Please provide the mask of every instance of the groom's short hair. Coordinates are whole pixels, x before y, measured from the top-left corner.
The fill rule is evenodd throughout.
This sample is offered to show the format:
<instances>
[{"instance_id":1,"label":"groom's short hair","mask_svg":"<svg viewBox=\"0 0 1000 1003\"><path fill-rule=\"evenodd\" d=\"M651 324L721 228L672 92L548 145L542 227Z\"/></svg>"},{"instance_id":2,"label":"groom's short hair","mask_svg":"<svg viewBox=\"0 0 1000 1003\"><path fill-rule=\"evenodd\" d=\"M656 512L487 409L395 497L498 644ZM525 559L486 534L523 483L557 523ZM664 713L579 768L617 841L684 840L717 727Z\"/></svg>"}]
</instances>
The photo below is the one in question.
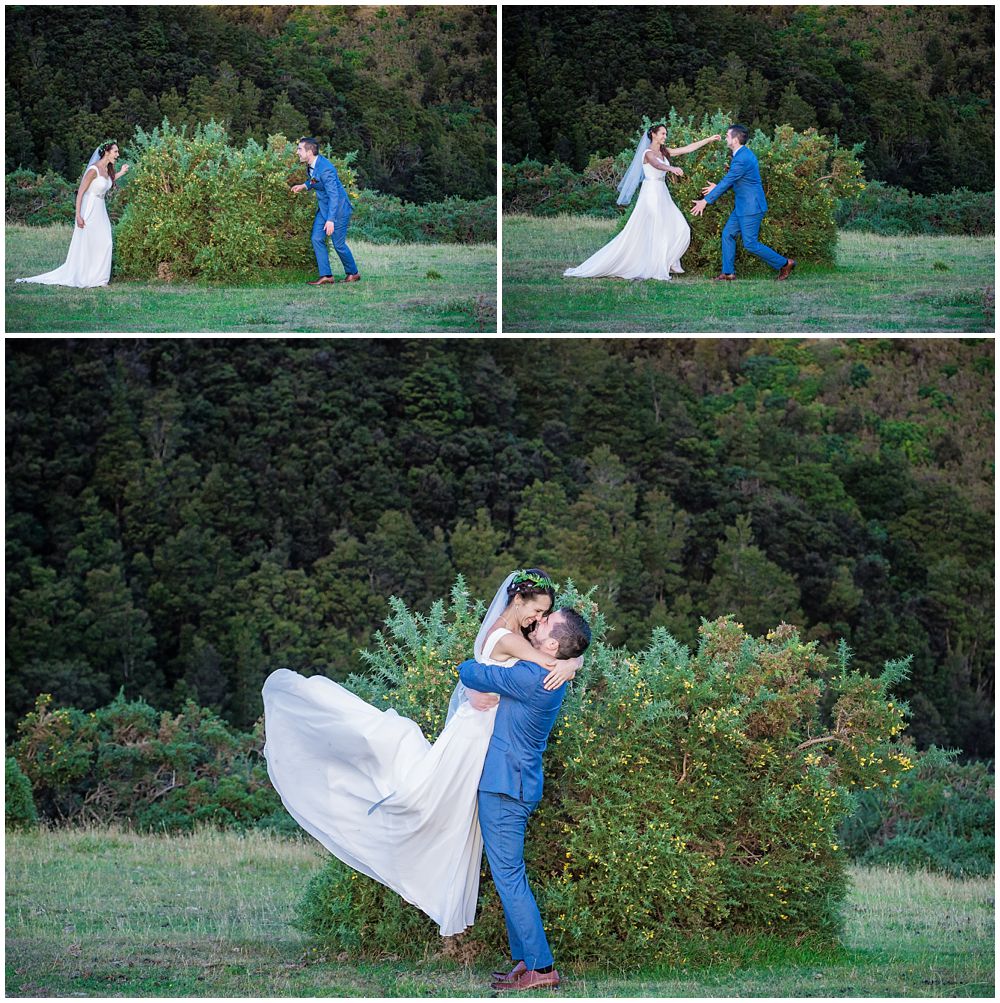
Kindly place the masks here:
<instances>
[{"instance_id":1,"label":"groom's short hair","mask_svg":"<svg viewBox=\"0 0 1000 1003\"><path fill-rule=\"evenodd\" d=\"M728 131L732 132L734 136L739 142L743 146L747 144L749 133L748 128L741 124L734 124L729 127Z\"/></svg>"},{"instance_id":2,"label":"groom's short hair","mask_svg":"<svg viewBox=\"0 0 1000 1003\"><path fill-rule=\"evenodd\" d=\"M302 145L310 152L316 155L319 155L319 143L315 138L307 137L303 137L297 142Z\"/></svg>"},{"instance_id":3,"label":"groom's short hair","mask_svg":"<svg viewBox=\"0 0 1000 1003\"><path fill-rule=\"evenodd\" d=\"M591 642L591 630L585 619L571 607L563 607L558 610L562 617L552 623L551 636L558 640L559 646L556 654L561 659L571 659L583 654Z\"/></svg>"}]
</instances>

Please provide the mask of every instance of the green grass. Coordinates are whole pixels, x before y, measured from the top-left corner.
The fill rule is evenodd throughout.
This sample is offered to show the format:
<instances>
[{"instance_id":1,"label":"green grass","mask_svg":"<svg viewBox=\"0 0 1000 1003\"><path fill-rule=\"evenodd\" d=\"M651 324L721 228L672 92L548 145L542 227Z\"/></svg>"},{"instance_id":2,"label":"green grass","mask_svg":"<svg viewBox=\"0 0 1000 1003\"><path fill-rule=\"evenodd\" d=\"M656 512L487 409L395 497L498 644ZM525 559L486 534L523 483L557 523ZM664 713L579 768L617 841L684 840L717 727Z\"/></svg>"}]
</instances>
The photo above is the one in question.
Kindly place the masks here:
<instances>
[{"instance_id":1,"label":"green grass","mask_svg":"<svg viewBox=\"0 0 1000 1003\"><path fill-rule=\"evenodd\" d=\"M487 975L503 954L466 966L439 954L418 965L391 958L365 962L322 955L292 924L295 904L309 877L319 869L326 853L312 841L205 831L189 836L142 836L110 829L7 833L6 886L6 992L15 996L488 996ZM563 965L563 995L597 997L648 996L714 997L725 996L993 996L993 880L961 880L882 869L855 868L846 911L846 934L842 948L823 951L770 941L736 945L726 961L698 969L654 970L633 976L614 970L574 970Z\"/></svg>"},{"instance_id":2,"label":"green grass","mask_svg":"<svg viewBox=\"0 0 1000 1003\"><path fill-rule=\"evenodd\" d=\"M840 232L835 270L800 265L786 283L769 276L716 284L709 275L686 274L671 282L563 278L564 269L582 262L613 236L616 222L579 216L546 219L524 216L503 217L503 327L505 332L575 332L744 333L812 332L993 332L994 237L888 237L850 231Z\"/></svg>"},{"instance_id":3,"label":"green grass","mask_svg":"<svg viewBox=\"0 0 1000 1003\"><path fill-rule=\"evenodd\" d=\"M6 331L11 332L218 332L222 333L313 332L465 332L496 332L496 245L376 245L350 241L363 277L359 284L310 287L305 281L316 277L313 270L267 276L255 285L210 285L206 283L114 280L107 287L88 290L15 283L14 279L50 271L63 262L70 240L69 226L33 227L14 225L6 227Z\"/></svg>"}]
</instances>

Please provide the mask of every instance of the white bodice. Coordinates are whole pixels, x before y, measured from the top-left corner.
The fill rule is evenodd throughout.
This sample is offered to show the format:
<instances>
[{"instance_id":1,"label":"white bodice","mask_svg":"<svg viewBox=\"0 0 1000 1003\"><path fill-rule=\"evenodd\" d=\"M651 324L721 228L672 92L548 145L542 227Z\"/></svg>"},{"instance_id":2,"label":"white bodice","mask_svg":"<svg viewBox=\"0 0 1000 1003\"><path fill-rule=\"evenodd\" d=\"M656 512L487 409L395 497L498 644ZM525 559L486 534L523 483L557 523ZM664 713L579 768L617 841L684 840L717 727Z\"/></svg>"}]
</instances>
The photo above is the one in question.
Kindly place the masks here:
<instances>
[{"instance_id":1,"label":"white bodice","mask_svg":"<svg viewBox=\"0 0 1000 1003\"><path fill-rule=\"evenodd\" d=\"M102 175L97 170L97 175L91 183L87 190L86 194L91 194L96 197L104 200L107 193L110 189L112 185L111 179Z\"/></svg>"},{"instance_id":2,"label":"white bodice","mask_svg":"<svg viewBox=\"0 0 1000 1003\"><path fill-rule=\"evenodd\" d=\"M644 179L657 180L664 180L667 171L659 169L648 163L643 163L643 175Z\"/></svg>"}]
</instances>

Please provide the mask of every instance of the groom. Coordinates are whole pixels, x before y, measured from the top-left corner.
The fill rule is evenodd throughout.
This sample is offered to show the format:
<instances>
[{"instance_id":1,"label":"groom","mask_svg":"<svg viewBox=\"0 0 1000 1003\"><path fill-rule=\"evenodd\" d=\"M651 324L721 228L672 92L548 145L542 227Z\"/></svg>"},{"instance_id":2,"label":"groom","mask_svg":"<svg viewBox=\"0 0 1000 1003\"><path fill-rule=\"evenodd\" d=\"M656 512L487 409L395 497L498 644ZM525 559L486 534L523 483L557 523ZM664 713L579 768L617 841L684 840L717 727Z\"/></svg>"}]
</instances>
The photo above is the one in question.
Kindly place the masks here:
<instances>
[{"instance_id":1,"label":"groom","mask_svg":"<svg viewBox=\"0 0 1000 1003\"><path fill-rule=\"evenodd\" d=\"M334 284L327 245L327 237L332 237L334 247L345 269L345 282L360 281L360 275L352 254L346 243L346 234L352 211L352 205L332 163L324 157L318 155L319 145L314 138L303 138L298 142L296 151L300 162L308 164L307 183L293 186L291 190L297 193L308 189L316 193L318 205L311 236L320 278L307 283L314 286Z\"/></svg>"},{"instance_id":2,"label":"groom","mask_svg":"<svg viewBox=\"0 0 1000 1003\"><path fill-rule=\"evenodd\" d=\"M732 154L729 170L718 184L709 183L702 191L705 198L695 201L692 206L692 215L701 217L706 206L715 203L730 187L734 190L735 206L722 232L722 273L715 277L716 281L735 281L736 237L741 234L744 248L778 271L777 279L786 280L797 262L781 255L759 241L759 229L768 207L761 180L757 158L747 146L748 131L745 126L735 124L726 131L726 144Z\"/></svg>"},{"instance_id":3,"label":"groom","mask_svg":"<svg viewBox=\"0 0 1000 1003\"><path fill-rule=\"evenodd\" d=\"M538 907L527 882L524 858L524 844L527 821L541 799L543 786L542 755L565 694L565 685L549 692L542 686L547 673L536 663L520 660L511 667L484 665L470 659L459 667L460 680L471 690L470 701L480 711L496 703L486 694L500 694L501 699L479 786L478 804L479 819L492 876L503 906L513 967L508 973L495 972L490 987L497 991L515 991L558 986L560 979L545 933ZM590 643L591 631L585 620L572 608L561 608L539 621L529 640L541 655L573 658L583 653Z\"/></svg>"}]
</instances>

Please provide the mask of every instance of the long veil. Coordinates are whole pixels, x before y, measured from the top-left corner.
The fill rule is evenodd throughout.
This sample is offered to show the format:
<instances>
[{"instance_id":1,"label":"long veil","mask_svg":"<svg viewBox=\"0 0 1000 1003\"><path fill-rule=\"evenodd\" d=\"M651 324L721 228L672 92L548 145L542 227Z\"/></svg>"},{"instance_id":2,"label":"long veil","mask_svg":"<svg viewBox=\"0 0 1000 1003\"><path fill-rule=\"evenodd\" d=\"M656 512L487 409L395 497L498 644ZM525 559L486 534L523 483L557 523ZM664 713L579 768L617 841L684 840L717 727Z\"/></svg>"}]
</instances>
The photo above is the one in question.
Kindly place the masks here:
<instances>
[{"instance_id":1,"label":"long veil","mask_svg":"<svg viewBox=\"0 0 1000 1003\"><path fill-rule=\"evenodd\" d=\"M508 604L509 600L507 590L514 578L514 572L511 572L500 586L484 617L474 645L474 656L477 660L481 660L485 641L489 635L490 627L494 624ZM451 697L446 722L450 721L454 714L467 699L465 686L459 681Z\"/></svg>"},{"instance_id":2,"label":"long veil","mask_svg":"<svg viewBox=\"0 0 1000 1003\"><path fill-rule=\"evenodd\" d=\"M652 146L648 133L644 130L637 146L636 152L630 165L618 187L619 196L616 204L626 205L630 203L636 188L642 180L642 172L644 153Z\"/></svg>"},{"instance_id":3,"label":"long veil","mask_svg":"<svg viewBox=\"0 0 1000 1003\"><path fill-rule=\"evenodd\" d=\"M100 157L100 147L97 147L91 156L81 178L81 182L86 175L87 171L99 161Z\"/></svg>"}]
</instances>

